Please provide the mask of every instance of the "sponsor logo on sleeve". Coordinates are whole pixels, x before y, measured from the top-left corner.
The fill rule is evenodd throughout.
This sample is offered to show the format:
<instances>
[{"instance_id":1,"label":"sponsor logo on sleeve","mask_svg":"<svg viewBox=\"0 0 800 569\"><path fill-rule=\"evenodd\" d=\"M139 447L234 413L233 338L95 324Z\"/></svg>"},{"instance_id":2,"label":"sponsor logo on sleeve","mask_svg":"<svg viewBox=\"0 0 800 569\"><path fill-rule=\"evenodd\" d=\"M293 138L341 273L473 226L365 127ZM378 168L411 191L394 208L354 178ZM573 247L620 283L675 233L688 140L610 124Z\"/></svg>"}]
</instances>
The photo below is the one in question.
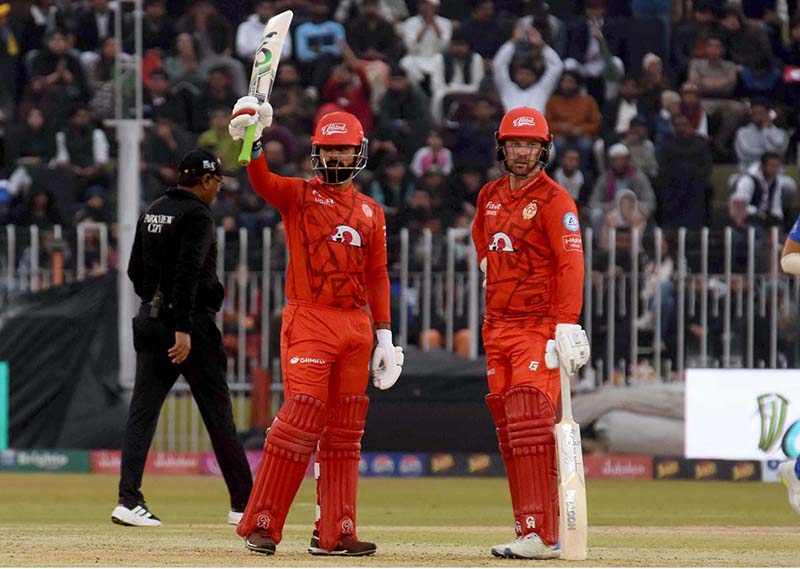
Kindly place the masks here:
<instances>
[{"instance_id":1,"label":"sponsor logo on sleeve","mask_svg":"<svg viewBox=\"0 0 800 569\"><path fill-rule=\"evenodd\" d=\"M563 218L563 224L565 228L569 231L578 231L579 227L579 222L576 214L572 212L567 212Z\"/></svg>"},{"instance_id":2,"label":"sponsor logo on sleeve","mask_svg":"<svg viewBox=\"0 0 800 569\"><path fill-rule=\"evenodd\" d=\"M572 235L566 235L562 237L563 246L565 251L575 251L582 252L582 239L580 235L574 234Z\"/></svg>"},{"instance_id":3,"label":"sponsor logo on sleeve","mask_svg":"<svg viewBox=\"0 0 800 569\"><path fill-rule=\"evenodd\" d=\"M367 217L370 218L373 216L373 211L371 207L367 204L366 203L362 203L362 210Z\"/></svg>"}]
</instances>

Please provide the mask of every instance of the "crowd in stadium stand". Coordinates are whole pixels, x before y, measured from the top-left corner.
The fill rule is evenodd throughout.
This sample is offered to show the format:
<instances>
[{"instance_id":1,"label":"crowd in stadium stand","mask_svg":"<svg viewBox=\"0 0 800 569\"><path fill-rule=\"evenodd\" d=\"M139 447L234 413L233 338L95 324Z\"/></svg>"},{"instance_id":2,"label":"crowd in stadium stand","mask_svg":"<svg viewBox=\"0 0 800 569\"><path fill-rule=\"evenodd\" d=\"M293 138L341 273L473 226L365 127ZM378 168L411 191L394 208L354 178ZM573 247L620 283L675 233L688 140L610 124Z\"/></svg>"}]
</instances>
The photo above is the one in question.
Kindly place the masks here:
<instances>
[{"instance_id":1,"label":"crowd in stadium stand","mask_svg":"<svg viewBox=\"0 0 800 569\"><path fill-rule=\"evenodd\" d=\"M356 114L369 134L369 165L354 182L386 209L392 264L399 227L409 228L412 262L418 268L424 251L418 238L426 227L433 233L433 266L439 270L446 260L446 228L469 228L480 187L504 173L496 160L494 133L505 110L523 104L544 110L554 136L554 153L547 171L576 198L584 227L592 227L600 270L613 226L617 250L631 245L631 229L665 228L662 267L644 259L643 329L656 294L670 322L674 303L674 229L733 226L734 272L745 270L747 229L756 227L759 248L775 224L785 231L792 222L800 104L800 16L793 1L745 0L729 4L716 0L411 0L276 0L235 1L143 0L143 112L150 122L142 134L141 201L146 204L175 181L175 168L181 156L196 144L214 150L233 172L214 208L217 225L225 229L228 270L236 267L239 228L250 230L252 266L260 266L260 229L273 228L274 243L281 244L282 228L277 212L255 195L236 159L240 147L226 133L231 106L246 90L253 56L267 18L287 8L295 13L271 98L276 120L263 136L265 154L272 170L286 176L312 177L309 136L317 118L338 108ZM68 240L80 221L115 221L117 146L112 120L119 102L125 119L132 117L135 88L131 72L136 37L131 2L123 2L121 46L115 36L117 3L106 0L35 0L0 4L0 224L37 225L44 231L60 223ZM99 260L96 235L87 233L89 263ZM463 265L469 243L458 240L455 260ZM273 247L275 267L282 266L283 247ZM118 92L114 83L118 71L124 71ZM652 256L652 240L640 243ZM662 337L667 337L671 323L663 323Z\"/></svg>"},{"instance_id":2,"label":"crowd in stadium stand","mask_svg":"<svg viewBox=\"0 0 800 569\"><path fill-rule=\"evenodd\" d=\"M800 14L779 14L776 1L748 0L732 4L711 0L560 0L549 4L541 0L378 0L225 2L144 0L143 39L144 117L152 121L143 134L141 169L142 204L151 200L175 181L175 166L185 152L197 144L214 150L235 173L214 208L216 220L233 238L241 226L255 233L281 223L277 213L254 195L236 160L239 147L226 133L232 103L245 92L253 56L267 18L288 8L296 13L271 98L275 123L264 135L265 154L273 170L283 175L311 177L309 134L318 116L335 109L350 111L362 121L370 139L368 168L354 182L386 208L390 235L406 226L416 238L425 227L434 233L434 264L444 260L442 233L449 227L469 227L481 184L504 173L496 162L494 132L504 111L523 104L543 109L555 138L549 172L576 198L585 227L592 226L598 247L606 248L608 228L734 226L738 233L791 223L795 181L785 173L795 162L800 101ZM0 165L0 223L72 227L81 220L114 221L117 150L114 128L103 121L115 118L117 60L130 67L135 41L131 3L123 3L121 47L115 37L117 3L101 0L40 0L0 4ZM129 73L121 83L125 117L132 116L134 86ZM721 180L711 175L719 165L728 165Z\"/></svg>"}]
</instances>

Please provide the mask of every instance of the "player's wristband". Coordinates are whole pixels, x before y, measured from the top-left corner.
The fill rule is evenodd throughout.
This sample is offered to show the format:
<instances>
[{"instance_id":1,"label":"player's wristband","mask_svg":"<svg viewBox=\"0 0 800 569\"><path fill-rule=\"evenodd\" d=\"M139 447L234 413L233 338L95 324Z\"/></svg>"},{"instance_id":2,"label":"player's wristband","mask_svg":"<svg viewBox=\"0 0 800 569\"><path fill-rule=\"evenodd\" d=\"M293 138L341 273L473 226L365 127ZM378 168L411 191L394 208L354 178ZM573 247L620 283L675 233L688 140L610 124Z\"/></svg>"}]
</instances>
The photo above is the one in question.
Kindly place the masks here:
<instances>
[{"instance_id":1,"label":"player's wristband","mask_svg":"<svg viewBox=\"0 0 800 569\"><path fill-rule=\"evenodd\" d=\"M252 157L254 158L258 157L261 153L262 149L262 144L261 137L260 137L255 140L254 141L252 147Z\"/></svg>"}]
</instances>

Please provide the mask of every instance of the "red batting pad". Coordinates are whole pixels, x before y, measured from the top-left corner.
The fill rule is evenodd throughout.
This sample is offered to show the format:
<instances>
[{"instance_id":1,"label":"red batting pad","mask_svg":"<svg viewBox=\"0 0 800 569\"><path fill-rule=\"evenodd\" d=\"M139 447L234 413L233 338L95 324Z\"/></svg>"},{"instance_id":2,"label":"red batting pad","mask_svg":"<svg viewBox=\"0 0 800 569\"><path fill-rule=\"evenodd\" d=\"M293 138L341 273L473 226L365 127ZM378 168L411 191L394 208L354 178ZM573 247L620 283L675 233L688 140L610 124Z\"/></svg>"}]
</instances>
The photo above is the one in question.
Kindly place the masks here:
<instances>
[{"instance_id":1,"label":"red batting pad","mask_svg":"<svg viewBox=\"0 0 800 569\"><path fill-rule=\"evenodd\" d=\"M485 399L489 408L494 422L496 426L496 433L498 440L498 446L505 465L511 498L514 520L516 521L520 513L519 506L519 495L515 462L511 446L509 442L509 435L507 427L507 421L505 405L505 397L500 394L489 393Z\"/></svg>"},{"instance_id":2,"label":"red batting pad","mask_svg":"<svg viewBox=\"0 0 800 569\"><path fill-rule=\"evenodd\" d=\"M325 424L325 402L307 395L297 394L287 399L274 420L266 438L263 456L247 506L237 529L238 535L245 537L257 529L268 531L276 543L280 542L286 515L302 481L310 456L315 449Z\"/></svg>"},{"instance_id":3,"label":"red batting pad","mask_svg":"<svg viewBox=\"0 0 800 569\"><path fill-rule=\"evenodd\" d=\"M510 388L506 393L506 413L508 424L509 440L514 458L519 498L519 512L516 517L519 530L523 536L535 531L548 545L554 545L558 538L558 487L555 451L554 411L546 395L535 387L524 385Z\"/></svg>"},{"instance_id":4,"label":"red batting pad","mask_svg":"<svg viewBox=\"0 0 800 569\"><path fill-rule=\"evenodd\" d=\"M356 539L356 507L361 441L363 433L369 400L366 395L351 395L341 398L329 414L328 421L319 443L319 455L320 474L317 486L320 508L320 519L317 527L319 534L321 548L329 550L335 547L343 535L350 535Z\"/></svg>"}]
</instances>

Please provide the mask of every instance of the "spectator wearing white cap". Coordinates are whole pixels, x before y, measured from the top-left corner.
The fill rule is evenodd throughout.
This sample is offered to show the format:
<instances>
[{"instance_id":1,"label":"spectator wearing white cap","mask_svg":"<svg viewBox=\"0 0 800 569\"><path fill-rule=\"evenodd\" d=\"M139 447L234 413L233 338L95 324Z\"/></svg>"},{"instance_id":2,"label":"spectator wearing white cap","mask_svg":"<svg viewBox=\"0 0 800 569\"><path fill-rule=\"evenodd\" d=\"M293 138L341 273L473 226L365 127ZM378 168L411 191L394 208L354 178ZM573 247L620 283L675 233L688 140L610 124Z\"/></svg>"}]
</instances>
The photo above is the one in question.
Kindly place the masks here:
<instances>
[{"instance_id":1,"label":"spectator wearing white cap","mask_svg":"<svg viewBox=\"0 0 800 569\"><path fill-rule=\"evenodd\" d=\"M611 146L608 152L609 166L608 170L596 180L589 202L592 227L600 235L603 224L608 212L617 206L618 193L627 190L631 191L638 200L637 207L646 220L654 213L656 205L656 197L648 177L630 163L630 150L622 143L618 143Z\"/></svg>"}]
</instances>

